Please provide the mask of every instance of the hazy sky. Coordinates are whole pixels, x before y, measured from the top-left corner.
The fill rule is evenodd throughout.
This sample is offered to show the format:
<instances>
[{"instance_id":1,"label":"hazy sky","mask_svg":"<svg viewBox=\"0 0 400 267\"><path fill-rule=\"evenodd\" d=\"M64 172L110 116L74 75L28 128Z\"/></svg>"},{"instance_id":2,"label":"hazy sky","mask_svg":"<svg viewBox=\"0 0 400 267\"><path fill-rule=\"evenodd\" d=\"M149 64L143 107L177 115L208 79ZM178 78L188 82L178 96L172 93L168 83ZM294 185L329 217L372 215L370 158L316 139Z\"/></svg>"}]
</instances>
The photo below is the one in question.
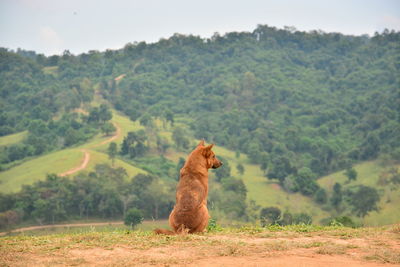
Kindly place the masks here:
<instances>
[{"instance_id":1,"label":"hazy sky","mask_svg":"<svg viewBox=\"0 0 400 267\"><path fill-rule=\"evenodd\" d=\"M266 24L280 28L284 26L293 26L300 30L320 29L327 32L338 32L357 35L366 34L373 35L376 30L380 32L385 28L400 30L400 0L300 0L296 1L288 0L245 0L241 1L229 0L111 0L0 0L0 46L12 49L21 48L47 54L60 54L67 49L75 54L89 51L122 48L126 43L138 41L155 42L162 38L167 38L176 33L199 35L203 37L209 37L215 32L223 33L231 31L253 31L258 24Z\"/></svg>"}]
</instances>

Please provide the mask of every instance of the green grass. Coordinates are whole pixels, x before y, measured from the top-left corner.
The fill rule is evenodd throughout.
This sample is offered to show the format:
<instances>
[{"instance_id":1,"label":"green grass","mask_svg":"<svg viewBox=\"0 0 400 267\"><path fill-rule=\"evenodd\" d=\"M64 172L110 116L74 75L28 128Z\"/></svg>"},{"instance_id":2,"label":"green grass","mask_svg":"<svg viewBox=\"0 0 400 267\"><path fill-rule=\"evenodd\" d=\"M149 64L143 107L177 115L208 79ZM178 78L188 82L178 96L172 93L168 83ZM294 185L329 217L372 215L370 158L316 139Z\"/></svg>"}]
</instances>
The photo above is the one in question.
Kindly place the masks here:
<instances>
[{"instance_id":1,"label":"green grass","mask_svg":"<svg viewBox=\"0 0 400 267\"><path fill-rule=\"evenodd\" d=\"M258 165L250 164L246 155L241 154L239 158L236 158L235 152L216 145L213 149L217 156L219 155L227 159L231 167L231 172L234 177L242 179L245 184L248 191L248 198L254 200L258 204L264 207L274 206L279 208L283 211L288 210L292 213L304 212L313 216L314 222L317 222L322 219L329 216L329 214L323 210L313 202L313 200L298 193L292 194L286 193L276 182L267 179ZM240 175L237 171L236 167L239 162L244 166L245 171L243 175Z\"/></svg>"},{"instance_id":2,"label":"green grass","mask_svg":"<svg viewBox=\"0 0 400 267\"><path fill-rule=\"evenodd\" d=\"M336 182L343 184L350 185L359 185L361 184L372 187L376 186L379 176L385 169L376 161L368 161L355 165L353 168L357 171L358 175L357 176L357 180L347 183L347 178L344 173L344 169L343 171L336 172L327 176L322 177L318 181L319 184L326 189L332 190L333 186Z\"/></svg>"},{"instance_id":3,"label":"green grass","mask_svg":"<svg viewBox=\"0 0 400 267\"><path fill-rule=\"evenodd\" d=\"M0 172L0 192L6 193L18 191L22 185L28 184L26 185L32 184L36 181L45 179L46 175L50 173L61 173L74 167L79 165L82 161L83 153L78 149L68 149L52 153L32 159L6 171Z\"/></svg>"},{"instance_id":4,"label":"green grass","mask_svg":"<svg viewBox=\"0 0 400 267\"><path fill-rule=\"evenodd\" d=\"M48 66L50 67L44 67L42 70L44 71L42 72L48 75L52 75L57 77L58 75L58 66Z\"/></svg>"},{"instance_id":5,"label":"green grass","mask_svg":"<svg viewBox=\"0 0 400 267\"><path fill-rule=\"evenodd\" d=\"M24 132L21 132L5 136L0 137L0 147L14 144L21 142L27 135L27 131L22 131Z\"/></svg>"},{"instance_id":6,"label":"green grass","mask_svg":"<svg viewBox=\"0 0 400 267\"><path fill-rule=\"evenodd\" d=\"M106 154L91 150L89 150L91 158L90 159L88 166L85 170L86 171L94 171L96 165L99 164L106 163L111 165L111 160L109 159L107 154ZM115 159L115 163L114 167L120 167L124 168L127 172L128 173L128 177L130 178L140 173L147 173L146 171L129 164L121 160L117 159Z\"/></svg>"},{"instance_id":7,"label":"green grass","mask_svg":"<svg viewBox=\"0 0 400 267\"><path fill-rule=\"evenodd\" d=\"M121 115L118 111L112 110L113 116L112 120L111 121L115 123L120 127L121 131L121 132L120 136L113 141L114 142L118 144L122 143L124 137L131 131L137 131L141 129L144 129L144 127L140 125L138 121L134 122L131 121L128 117ZM82 144L82 148L87 148L94 149L98 151L101 151L106 152L108 145L109 147L109 143L104 144L102 145L101 143L106 140L110 138L110 136L104 136L103 134L99 134L94 138L87 143L83 145Z\"/></svg>"},{"instance_id":8,"label":"green grass","mask_svg":"<svg viewBox=\"0 0 400 267\"><path fill-rule=\"evenodd\" d=\"M374 211L361 220L363 224L373 226L396 223L400 221L400 186L395 187L388 185L382 186L378 185L379 178L381 174L387 171L387 167L382 166L378 160L360 163L352 167L358 172L357 180L349 182L343 171L340 171L321 178L318 181L321 187L325 188L329 192L331 192L334 184L338 182L344 187L358 185L365 185L377 189L381 197L379 205L380 209L378 212ZM392 167L399 168L399 166L393 165Z\"/></svg>"}]
</instances>

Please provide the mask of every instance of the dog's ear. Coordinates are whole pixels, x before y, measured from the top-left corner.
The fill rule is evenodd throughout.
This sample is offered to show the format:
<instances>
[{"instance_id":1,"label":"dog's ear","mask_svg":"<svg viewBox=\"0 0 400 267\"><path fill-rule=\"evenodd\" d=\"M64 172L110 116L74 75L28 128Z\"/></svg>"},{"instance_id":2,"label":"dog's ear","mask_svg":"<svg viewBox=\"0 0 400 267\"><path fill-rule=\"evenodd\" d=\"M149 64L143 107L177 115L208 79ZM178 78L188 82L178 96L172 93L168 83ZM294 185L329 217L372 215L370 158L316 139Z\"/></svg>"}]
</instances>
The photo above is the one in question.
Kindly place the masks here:
<instances>
[{"instance_id":1,"label":"dog's ear","mask_svg":"<svg viewBox=\"0 0 400 267\"><path fill-rule=\"evenodd\" d=\"M215 144L211 144L211 145L205 147L203 153L203 154L205 157L209 157L211 153L211 150L214 145Z\"/></svg>"},{"instance_id":2,"label":"dog's ear","mask_svg":"<svg viewBox=\"0 0 400 267\"><path fill-rule=\"evenodd\" d=\"M204 146L205 142L205 141L203 138L198 145L199 146Z\"/></svg>"},{"instance_id":3,"label":"dog's ear","mask_svg":"<svg viewBox=\"0 0 400 267\"><path fill-rule=\"evenodd\" d=\"M204 149L207 149L208 151L212 151L211 150L214 145L215 144L212 144L208 146Z\"/></svg>"}]
</instances>

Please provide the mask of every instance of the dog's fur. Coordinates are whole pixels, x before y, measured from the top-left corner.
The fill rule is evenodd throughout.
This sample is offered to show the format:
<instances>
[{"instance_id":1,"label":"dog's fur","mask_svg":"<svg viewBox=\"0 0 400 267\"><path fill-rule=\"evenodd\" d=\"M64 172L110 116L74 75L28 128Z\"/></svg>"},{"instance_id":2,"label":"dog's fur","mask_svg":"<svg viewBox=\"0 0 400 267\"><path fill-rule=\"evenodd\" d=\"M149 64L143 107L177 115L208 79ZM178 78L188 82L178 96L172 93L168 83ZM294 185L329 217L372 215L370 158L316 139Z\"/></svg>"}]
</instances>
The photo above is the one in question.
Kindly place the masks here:
<instances>
[{"instance_id":1,"label":"dog's fur","mask_svg":"<svg viewBox=\"0 0 400 267\"><path fill-rule=\"evenodd\" d=\"M180 171L180 179L177 187L176 198L176 204L169 217L169 223L173 230L173 231L162 229L155 229L154 231L159 234L165 234L190 233L203 232L207 225L209 218L207 206L208 184L208 169L212 168L214 169L221 166L222 162L218 160L212 150L213 144L208 146L204 146L204 140L202 140L196 148L191 153L188 157L183 167Z\"/></svg>"}]
</instances>

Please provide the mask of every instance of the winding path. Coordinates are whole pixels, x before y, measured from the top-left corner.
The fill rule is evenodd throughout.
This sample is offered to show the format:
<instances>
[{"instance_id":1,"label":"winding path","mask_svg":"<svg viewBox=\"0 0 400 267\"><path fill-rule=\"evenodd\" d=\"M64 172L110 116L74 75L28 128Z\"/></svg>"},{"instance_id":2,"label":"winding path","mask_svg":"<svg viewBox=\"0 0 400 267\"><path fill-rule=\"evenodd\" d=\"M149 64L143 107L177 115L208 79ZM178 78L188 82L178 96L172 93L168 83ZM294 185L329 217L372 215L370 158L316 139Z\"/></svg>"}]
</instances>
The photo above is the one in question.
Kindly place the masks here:
<instances>
[{"instance_id":1,"label":"winding path","mask_svg":"<svg viewBox=\"0 0 400 267\"><path fill-rule=\"evenodd\" d=\"M98 145L97 146L103 145L111 142L118 138L121 134L121 129L117 123L113 122L114 127L115 125L116 130L114 135L110 138L105 140Z\"/></svg>"},{"instance_id":2,"label":"winding path","mask_svg":"<svg viewBox=\"0 0 400 267\"><path fill-rule=\"evenodd\" d=\"M65 172L59 174L59 176L65 176L73 174L86 168L90 160L90 154L88 150L86 149L82 149L80 150L84 153L84 157L81 164L80 165L69 170ZM114 125L116 129L115 134L111 137L92 147L94 148L111 142L115 140L120 136L122 131L118 124L114 122L113 121L113 125Z\"/></svg>"},{"instance_id":3,"label":"winding path","mask_svg":"<svg viewBox=\"0 0 400 267\"><path fill-rule=\"evenodd\" d=\"M90 153L85 149L80 150L84 153L84 158L80 166L74 168L60 174L58 175L61 176L66 176L77 172L86 168L90 160Z\"/></svg>"}]
</instances>

